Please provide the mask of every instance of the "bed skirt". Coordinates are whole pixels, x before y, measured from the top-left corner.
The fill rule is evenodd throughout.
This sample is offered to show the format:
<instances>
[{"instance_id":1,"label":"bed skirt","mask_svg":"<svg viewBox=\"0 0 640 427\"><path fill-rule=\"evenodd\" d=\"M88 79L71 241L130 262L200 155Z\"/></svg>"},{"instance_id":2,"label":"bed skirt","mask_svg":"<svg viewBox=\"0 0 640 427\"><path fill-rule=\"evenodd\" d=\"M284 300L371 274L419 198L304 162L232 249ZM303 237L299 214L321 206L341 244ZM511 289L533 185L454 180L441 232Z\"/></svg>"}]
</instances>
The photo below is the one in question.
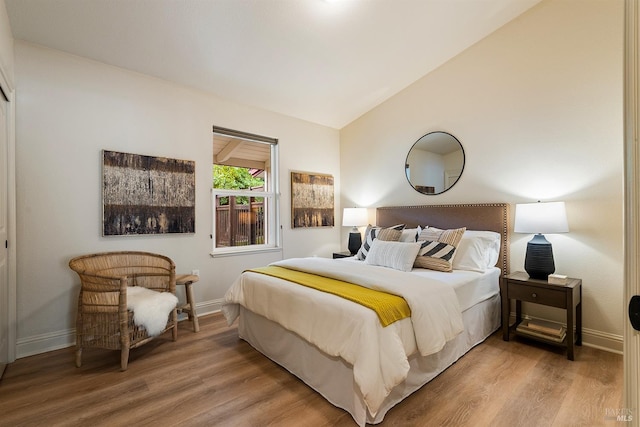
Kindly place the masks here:
<instances>
[{"instance_id":1,"label":"bed skirt","mask_svg":"<svg viewBox=\"0 0 640 427\"><path fill-rule=\"evenodd\" d=\"M383 403L375 417L371 416L366 407L362 396L353 379L352 366L340 358L329 356L294 333L267 319L241 307L238 330L239 336L257 350L289 371L319 393L332 404L349 412L358 425L377 424L381 422L388 411L406 397L434 378L475 346L483 341L500 327L501 307L499 294L466 310L463 314L464 332L451 341L438 353L424 357L416 354L409 358L410 370L407 379L392 390Z\"/></svg>"}]
</instances>

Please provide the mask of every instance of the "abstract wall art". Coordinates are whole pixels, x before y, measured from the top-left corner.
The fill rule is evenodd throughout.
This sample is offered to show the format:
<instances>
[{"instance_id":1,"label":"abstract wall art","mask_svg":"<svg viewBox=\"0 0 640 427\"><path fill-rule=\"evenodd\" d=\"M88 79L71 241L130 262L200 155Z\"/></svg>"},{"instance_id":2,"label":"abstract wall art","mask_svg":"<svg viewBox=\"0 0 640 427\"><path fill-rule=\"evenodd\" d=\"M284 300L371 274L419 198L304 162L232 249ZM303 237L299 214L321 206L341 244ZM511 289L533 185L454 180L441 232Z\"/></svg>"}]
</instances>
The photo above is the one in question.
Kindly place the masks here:
<instances>
[{"instance_id":1,"label":"abstract wall art","mask_svg":"<svg viewBox=\"0 0 640 427\"><path fill-rule=\"evenodd\" d=\"M332 175L303 172L291 172L292 216L292 228L305 227L317 227L334 226L334 180Z\"/></svg>"},{"instance_id":2,"label":"abstract wall art","mask_svg":"<svg viewBox=\"0 0 640 427\"><path fill-rule=\"evenodd\" d=\"M190 161L103 150L103 236L138 235L177 233L195 233L195 161Z\"/></svg>"}]
</instances>

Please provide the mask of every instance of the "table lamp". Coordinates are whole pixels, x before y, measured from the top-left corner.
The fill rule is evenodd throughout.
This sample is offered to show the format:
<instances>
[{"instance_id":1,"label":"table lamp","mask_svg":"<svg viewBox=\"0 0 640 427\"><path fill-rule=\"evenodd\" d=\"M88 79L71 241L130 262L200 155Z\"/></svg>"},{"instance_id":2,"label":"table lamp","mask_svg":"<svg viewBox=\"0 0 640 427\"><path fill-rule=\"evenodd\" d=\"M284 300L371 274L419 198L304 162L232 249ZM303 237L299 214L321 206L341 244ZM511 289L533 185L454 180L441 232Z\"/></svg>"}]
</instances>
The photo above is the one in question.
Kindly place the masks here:
<instances>
[{"instance_id":1,"label":"table lamp","mask_svg":"<svg viewBox=\"0 0 640 427\"><path fill-rule=\"evenodd\" d=\"M344 208L342 226L353 226L349 233L348 248L351 254L355 255L361 247L362 241L361 234L357 227L367 225L368 221L368 214L366 208Z\"/></svg>"},{"instance_id":2,"label":"table lamp","mask_svg":"<svg viewBox=\"0 0 640 427\"><path fill-rule=\"evenodd\" d=\"M539 202L535 203L516 204L514 232L519 233L531 233L536 235L527 243L525 262L525 270L531 278L547 280L549 275L555 272L555 268L552 247L551 243L544 237L543 233L549 234L569 232L569 230L564 202Z\"/></svg>"}]
</instances>

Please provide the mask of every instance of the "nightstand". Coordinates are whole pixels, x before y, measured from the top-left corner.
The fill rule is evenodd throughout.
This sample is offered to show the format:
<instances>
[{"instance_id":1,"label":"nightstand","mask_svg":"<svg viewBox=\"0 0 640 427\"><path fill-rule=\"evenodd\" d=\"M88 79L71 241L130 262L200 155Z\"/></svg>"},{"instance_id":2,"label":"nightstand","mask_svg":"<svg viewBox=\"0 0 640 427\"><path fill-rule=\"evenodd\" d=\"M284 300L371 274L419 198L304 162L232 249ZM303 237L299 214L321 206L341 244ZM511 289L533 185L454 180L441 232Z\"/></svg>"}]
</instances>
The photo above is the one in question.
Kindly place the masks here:
<instances>
[{"instance_id":1,"label":"nightstand","mask_svg":"<svg viewBox=\"0 0 640 427\"><path fill-rule=\"evenodd\" d=\"M341 252L334 252L333 255L333 259L344 258L354 256L348 251L343 251Z\"/></svg>"},{"instance_id":2,"label":"nightstand","mask_svg":"<svg viewBox=\"0 0 640 427\"><path fill-rule=\"evenodd\" d=\"M516 272L503 277L501 284L502 314L502 321L503 339L509 342L510 329L509 325L510 305L510 299L516 300L516 327L522 320L522 301L565 309L567 322L567 336L562 343L556 343L542 339L538 340L548 343L567 347L567 356L568 360L574 360L574 351L575 345L581 345L582 331L582 307L581 303L582 279L569 278L566 285L556 285L550 284L545 280L531 279L526 272ZM538 339L528 335L531 339Z\"/></svg>"}]
</instances>

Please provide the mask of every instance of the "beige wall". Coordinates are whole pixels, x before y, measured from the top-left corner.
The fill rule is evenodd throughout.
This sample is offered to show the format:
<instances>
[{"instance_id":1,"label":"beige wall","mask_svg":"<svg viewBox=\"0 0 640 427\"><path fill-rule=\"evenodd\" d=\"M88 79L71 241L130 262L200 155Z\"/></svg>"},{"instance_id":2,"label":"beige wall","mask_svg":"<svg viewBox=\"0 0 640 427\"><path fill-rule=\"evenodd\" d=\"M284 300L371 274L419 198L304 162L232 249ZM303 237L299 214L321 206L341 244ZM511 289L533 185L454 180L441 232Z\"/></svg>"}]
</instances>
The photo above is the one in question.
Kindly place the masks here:
<instances>
[{"instance_id":1,"label":"beige wall","mask_svg":"<svg viewBox=\"0 0 640 427\"><path fill-rule=\"evenodd\" d=\"M339 248L341 227L292 230L290 226L290 170L299 170L334 174L336 187L336 204L340 197L339 134L337 130L225 101L210 95L143 75L21 42L15 42L15 65L17 85L18 291L18 357L72 344L78 280L67 266L69 259L80 254L111 250L148 250L165 254L174 259L179 273L199 269L202 278L194 289L201 313L217 309L226 290L243 269L260 265L285 257L318 255L328 257ZM284 250L280 253L211 258L211 197L212 125L225 127L278 138L280 146L280 183ZM196 233L191 235L101 238L101 149L192 160L196 160Z\"/></svg>"},{"instance_id":2,"label":"beige wall","mask_svg":"<svg viewBox=\"0 0 640 427\"><path fill-rule=\"evenodd\" d=\"M571 233L546 236L553 244L557 272L583 279L583 304L585 340L593 344L621 348L623 309L622 205L623 201L623 91L623 0L546 0L341 130L341 189L343 206L376 206L473 202L504 202L511 203L565 200ZM404 175L405 157L412 144L425 133L436 130L448 131L460 140L465 149L466 165L460 181L448 192L437 196L420 195L409 186ZM522 270L526 244L531 235L512 234L511 244L512 271ZM553 320L564 319L560 310L525 307L530 313Z\"/></svg>"}]
</instances>

